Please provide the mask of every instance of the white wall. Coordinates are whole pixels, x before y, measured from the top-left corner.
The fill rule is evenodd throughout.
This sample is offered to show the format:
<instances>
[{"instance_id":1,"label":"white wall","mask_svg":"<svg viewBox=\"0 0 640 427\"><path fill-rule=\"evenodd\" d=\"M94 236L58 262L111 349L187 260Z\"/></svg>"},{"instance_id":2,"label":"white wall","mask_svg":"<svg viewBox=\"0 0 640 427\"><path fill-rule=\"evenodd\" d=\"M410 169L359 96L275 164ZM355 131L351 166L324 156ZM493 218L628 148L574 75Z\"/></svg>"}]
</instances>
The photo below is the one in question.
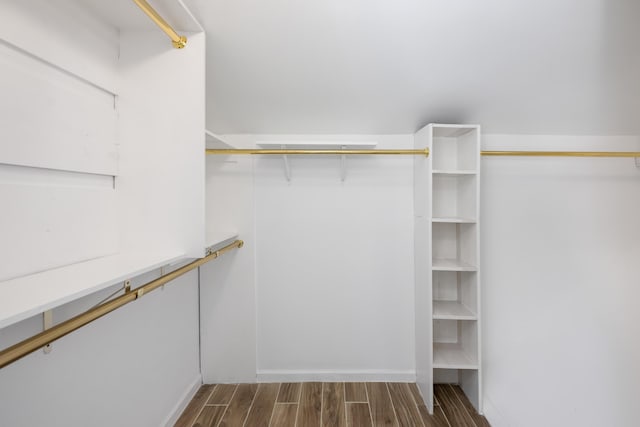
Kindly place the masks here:
<instances>
[{"instance_id":1,"label":"white wall","mask_svg":"<svg viewBox=\"0 0 640 427\"><path fill-rule=\"evenodd\" d=\"M116 136L117 114L115 109L114 78L118 57L118 33L116 29L87 14L80 4L67 1L53 7L49 2L36 0L29 2L3 2L0 7L0 185L0 200L4 201L0 214L0 256L0 281L117 252L116 197L112 180L118 169Z\"/></svg>"},{"instance_id":2,"label":"white wall","mask_svg":"<svg viewBox=\"0 0 640 427\"><path fill-rule=\"evenodd\" d=\"M257 347L257 380L334 378L349 379L415 379L413 295L413 244L412 157L349 157L345 183L340 180L339 157L291 158L292 180L286 182L281 157L253 158L254 183L247 180L245 190L219 185L217 191L209 192L208 204L211 209L223 209L224 203L254 185L255 210L237 212L240 236L248 242L239 257L255 253L255 304L257 340L239 333L234 337L238 349L253 345ZM371 136L256 135L252 136L226 136L227 140L237 147L253 146L257 141L376 141L379 148L397 147L412 148L412 136ZM251 308L238 289L235 297L230 296L224 300L203 298L202 305L213 304L226 307L225 312L248 312ZM218 180L247 179L251 171L240 163L235 167L231 164L217 169ZM234 286L252 287L251 278L236 280L241 272L226 277ZM215 344L225 334L221 331L203 338ZM233 328L238 322L235 316L226 322L226 328ZM220 369L220 364L213 363L211 369ZM208 362L203 352L203 367ZM252 228L255 213L255 237ZM203 331L209 326L203 319ZM246 159L228 158L242 162Z\"/></svg>"},{"instance_id":3,"label":"white wall","mask_svg":"<svg viewBox=\"0 0 640 427\"><path fill-rule=\"evenodd\" d=\"M39 350L0 370L0 425L13 427L54 426L64 427L85 425L111 427L115 426L158 427L175 418L201 382L198 348L198 271L192 271L186 275L110 314L53 343L51 354L45 354ZM0 349L42 331L42 317L37 316L0 330ZM112 288L53 310L56 323L89 308L113 292ZM159 270L142 276L132 281L134 287L158 277Z\"/></svg>"},{"instance_id":4,"label":"white wall","mask_svg":"<svg viewBox=\"0 0 640 427\"><path fill-rule=\"evenodd\" d=\"M118 94L119 132L119 163L120 173L115 182L118 200L121 250L180 250L190 257L204 256L204 169L203 152L205 147L204 124L204 56L205 46L204 33L189 34L189 48L173 49L164 35L155 31L122 31L119 62L120 86Z\"/></svg>"},{"instance_id":5,"label":"white wall","mask_svg":"<svg viewBox=\"0 0 640 427\"><path fill-rule=\"evenodd\" d=\"M640 253L640 171L631 159L525 158L486 158L482 159L482 249L484 382L486 415L493 426L637 426L637 387L640 382L638 327L640 323L638 273ZM484 135L483 149L640 150L639 138Z\"/></svg>"},{"instance_id":6,"label":"white wall","mask_svg":"<svg viewBox=\"0 0 640 427\"><path fill-rule=\"evenodd\" d=\"M225 231L236 231L245 243L241 250L231 252L200 269L201 291L201 354L203 379L205 383L238 382L256 382L256 313L255 290L255 236L254 225L253 160L247 156L207 156L206 165L206 220L208 232Z\"/></svg>"}]
</instances>

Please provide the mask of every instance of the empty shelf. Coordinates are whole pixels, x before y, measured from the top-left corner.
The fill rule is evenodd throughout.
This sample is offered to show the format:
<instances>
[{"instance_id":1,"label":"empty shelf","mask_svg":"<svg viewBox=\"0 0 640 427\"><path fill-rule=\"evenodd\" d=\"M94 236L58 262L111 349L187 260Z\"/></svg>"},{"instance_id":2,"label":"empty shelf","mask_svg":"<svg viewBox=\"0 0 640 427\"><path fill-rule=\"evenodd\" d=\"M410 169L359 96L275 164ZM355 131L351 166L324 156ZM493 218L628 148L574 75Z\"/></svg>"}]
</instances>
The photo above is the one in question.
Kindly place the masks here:
<instances>
[{"instance_id":1,"label":"empty shelf","mask_svg":"<svg viewBox=\"0 0 640 427\"><path fill-rule=\"evenodd\" d=\"M472 218L456 217L433 217L432 220L433 223L476 223L476 220Z\"/></svg>"},{"instance_id":2,"label":"empty shelf","mask_svg":"<svg viewBox=\"0 0 640 427\"><path fill-rule=\"evenodd\" d=\"M0 329L7 326L43 312L132 278L160 267L172 264L184 258L184 253L122 253L103 257L9 280L0 283Z\"/></svg>"},{"instance_id":3,"label":"empty shelf","mask_svg":"<svg viewBox=\"0 0 640 427\"><path fill-rule=\"evenodd\" d=\"M257 144L260 147L270 149L279 149L283 147L294 149L340 149L344 147L347 149L371 149L377 146L376 142L344 141L275 141L271 142L265 141L258 141Z\"/></svg>"},{"instance_id":4,"label":"empty shelf","mask_svg":"<svg viewBox=\"0 0 640 427\"><path fill-rule=\"evenodd\" d=\"M436 175L447 175L455 177L458 176L462 176L475 175L478 173L474 170L450 170L436 169L431 172Z\"/></svg>"},{"instance_id":5,"label":"empty shelf","mask_svg":"<svg viewBox=\"0 0 640 427\"><path fill-rule=\"evenodd\" d=\"M466 353L462 348L460 344L454 343L433 343L433 368L442 369L478 369L477 360Z\"/></svg>"},{"instance_id":6,"label":"empty shelf","mask_svg":"<svg viewBox=\"0 0 640 427\"><path fill-rule=\"evenodd\" d=\"M477 267L463 261L454 259L433 259L432 264L432 271L477 271Z\"/></svg>"},{"instance_id":7,"label":"empty shelf","mask_svg":"<svg viewBox=\"0 0 640 427\"><path fill-rule=\"evenodd\" d=\"M205 129L205 136L206 148L217 149L224 149L235 148L232 146L220 136L209 131Z\"/></svg>"},{"instance_id":8,"label":"empty shelf","mask_svg":"<svg viewBox=\"0 0 640 427\"><path fill-rule=\"evenodd\" d=\"M230 243L234 239L238 237L238 232L234 231L217 231L213 232L207 232L205 239L205 250L207 251L212 249L225 243Z\"/></svg>"},{"instance_id":9,"label":"empty shelf","mask_svg":"<svg viewBox=\"0 0 640 427\"><path fill-rule=\"evenodd\" d=\"M433 300L433 319L452 320L476 320L477 318L476 314L463 304L457 301L443 301Z\"/></svg>"}]
</instances>

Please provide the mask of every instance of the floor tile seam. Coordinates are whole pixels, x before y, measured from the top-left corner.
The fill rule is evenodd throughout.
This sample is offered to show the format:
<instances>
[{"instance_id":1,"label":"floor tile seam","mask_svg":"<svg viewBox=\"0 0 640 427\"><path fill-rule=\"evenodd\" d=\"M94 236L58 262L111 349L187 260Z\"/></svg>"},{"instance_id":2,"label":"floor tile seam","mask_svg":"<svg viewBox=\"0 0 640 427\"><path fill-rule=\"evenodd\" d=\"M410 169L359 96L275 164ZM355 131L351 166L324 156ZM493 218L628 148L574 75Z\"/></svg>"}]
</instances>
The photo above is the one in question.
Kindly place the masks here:
<instances>
[{"instance_id":1,"label":"floor tile seam","mask_svg":"<svg viewBox=\"0 0 640 427\"><path fill-rule=\"evenodd\" d=\"M194 425L200 416L204 409L206 405L206 403L211 397L217 385L214 385L208 395L204 401L205 403L202 405L190 424L192 426Z\"/></svg>"},{"instance_id":2,"label":"floor tile seam","mask_svg":"<svg viewBox=\"0 0 640 427\"><path fill-rule=\"evenodd\" d=\"M259 384L252 398L252 399L251 403L247 412L242 423L242 427L245 427L245 425L247 421L252 408L257 396L258 392Z\"/></svg>"}]
</instances>

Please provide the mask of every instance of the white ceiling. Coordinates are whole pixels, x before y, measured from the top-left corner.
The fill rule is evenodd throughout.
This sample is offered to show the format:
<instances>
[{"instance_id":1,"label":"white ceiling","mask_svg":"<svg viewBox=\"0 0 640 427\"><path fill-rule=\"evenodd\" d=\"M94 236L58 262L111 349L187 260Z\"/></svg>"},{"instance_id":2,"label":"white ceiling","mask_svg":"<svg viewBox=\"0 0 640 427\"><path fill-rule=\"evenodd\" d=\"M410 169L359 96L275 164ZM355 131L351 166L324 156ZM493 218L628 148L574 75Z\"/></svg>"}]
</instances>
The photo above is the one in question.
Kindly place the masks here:
<instances>
[{"instance_id":1,"label":"white ceiling","mask_svg":"<svg viewBox=\"0 0 640 427\"><path fill-rule=\"evenodd\" d=\"M640 134L640 0L252 0L186 0L186 4L207 30L207 127L218 133L411 133L428 122L480 123L490 133L609 134Z\"/></svg>"}]
</instances>

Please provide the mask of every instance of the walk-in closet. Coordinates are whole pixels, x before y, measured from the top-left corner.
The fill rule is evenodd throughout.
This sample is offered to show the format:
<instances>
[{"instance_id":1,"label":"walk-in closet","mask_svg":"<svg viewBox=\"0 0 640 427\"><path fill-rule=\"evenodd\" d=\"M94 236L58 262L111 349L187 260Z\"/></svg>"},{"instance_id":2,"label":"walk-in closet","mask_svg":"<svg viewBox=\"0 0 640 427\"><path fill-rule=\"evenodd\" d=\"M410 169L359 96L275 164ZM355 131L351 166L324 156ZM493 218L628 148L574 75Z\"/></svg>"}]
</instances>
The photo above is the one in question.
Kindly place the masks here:
<instances>
[{"instance_id":1,"label":"walk-in closet","mask_svg":"<svg viewBox=\"0 0 640 427\"><path fill-rule=\"evenodd\" d=\"M635 392L640 382L640 344L636 324L640 323L640 37L640 2L633 0L452 1L64 0L3 0L0 9L0 427L259 427L433 427L638 426Z\"/></svg>"}]
</instances>

